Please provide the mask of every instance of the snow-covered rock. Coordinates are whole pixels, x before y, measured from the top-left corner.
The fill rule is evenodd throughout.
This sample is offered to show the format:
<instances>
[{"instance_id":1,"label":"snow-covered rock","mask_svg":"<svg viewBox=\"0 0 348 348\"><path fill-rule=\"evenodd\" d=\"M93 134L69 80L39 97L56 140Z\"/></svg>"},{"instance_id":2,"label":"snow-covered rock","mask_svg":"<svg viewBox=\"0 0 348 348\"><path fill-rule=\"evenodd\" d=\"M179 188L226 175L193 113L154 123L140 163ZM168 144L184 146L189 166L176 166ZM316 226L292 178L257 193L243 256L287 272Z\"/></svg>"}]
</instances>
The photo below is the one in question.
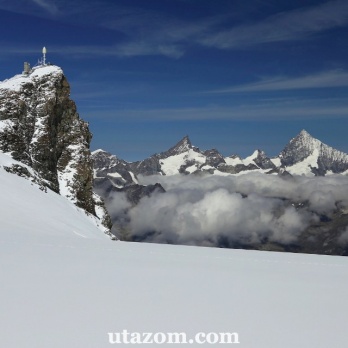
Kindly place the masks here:
<instances>
[{"instance_id":1,"label":"snow-covered rock","mask_svg":"<svg viewBox=\"0 0 348 348\"><path fill-rule=\"evenodd\" d=\"M0 223L1 237L6 240L16 242L20 239L38 243L53 242L53 240L59 241L61 237L77 242L82 239L107 240L102 232L110 235L107 228L102 224L102 220L95 216L78 207L65 197L56 193L53 191L42 186L36 179L38 175L32 168L17 161L13 160L11 156L0 151L0 190L1 194L0 205L0 209L2 218ZM7 169L16 166L20 166L26 169L30 176L24 175L14 175Z\"/></svg>"},{"instance_id":2,"label":"snow-covered rock","mask_svg":"<svg viewBox=\"0 0 348 348\"><path fill-rule=\"evenodd\" d=\"M279 155L282 166L290 173L299 175L303 174L308 175L324 175L329 172L336 173L342 173L348 169L348 155L325 144L311 136L307 131L302 130L295 138L291 139L289 143Z\"/></svg>"},{"instance_id":3,"label":"snow-covered rock","mask_svg":"<svg viewBox=\"0 0 348 348\"><path fill-rule=\"evenodd\" d=\"M258 149L244 159L237 155L224 157L215 149L203 151L192 145L190 139L186 136L174 146L168 150L154 155L141 161L131 163L120 159L102 150L98 150L93 153L95 173L96 178L111 176L115 177L116 172L123 178L123 182L118 182L118 187L126 186L137 182L136 175L156 175L196 174L199 172L218 175L224 175L228 174L239 175L254 172L273 174L287 172L294 175L310 175L343 174L348 170L348 155L325 144L314 138L303 129L284 149L277 157L269 158L264 151Z\"/></svg>"},{"instance_id":4,"label":"snow-covered rock","mask_svg":"<svg viewBox=\"0 0 348 348\"><path fill-rule=\"evenodd\" d=\"M89 147L92 136L88 128L88 124L79 117L74 101L70 99L70 86L61 68L53 65L41 65L31 70L29 74L17 75L0 83L0 150L23 164L12 168L12 172L21 173L25 165L33 169L40 179L41 184L64 196L89 213L96 215L96 204L93 193L93 167ZM98 209L100 212L100 206L98 202Z\"/></svg>"}]
</instances>

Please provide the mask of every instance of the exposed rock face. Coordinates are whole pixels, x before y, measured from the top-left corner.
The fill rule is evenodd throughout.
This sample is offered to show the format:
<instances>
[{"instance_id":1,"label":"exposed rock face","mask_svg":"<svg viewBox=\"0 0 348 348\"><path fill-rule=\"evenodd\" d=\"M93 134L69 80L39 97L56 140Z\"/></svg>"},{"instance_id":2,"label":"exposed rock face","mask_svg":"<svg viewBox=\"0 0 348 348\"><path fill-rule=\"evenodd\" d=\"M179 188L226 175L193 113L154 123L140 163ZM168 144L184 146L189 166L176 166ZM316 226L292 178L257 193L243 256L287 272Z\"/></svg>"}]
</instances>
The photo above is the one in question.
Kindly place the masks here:
<instances>
[{"instance_id":1,"label":"exposed rock face","mask_svg":"<svg viewBox=\"0 0 348 348\"><path fill-rule=\"evenodd\" d=\"M265 153L265 152L261 150L257 150L257 155L254 160L254 162L259 168L264 169L275 169L276 167L274 164L270 159Z\"/></svg>"},{"instance_id":2,"label":"exposed rock face","mask_svg":"<svg viewBox=\"0 0 348 348\"><path fill-rule=\"evenodd\" d=\"M206 164L213 167L217 168L219 165L224 164L226 163L222 155L215 149L210 149L212 150L207 150L203 153L206 157Z\"/></svg>"},{"instance_id":3,"label":"exposed rock face","mask_svg":"<svg viewBox=\"0 0 348 348\"><path fill-rule=\"evenodd\" d=\"M92 136L86 123L78 115L74 101L70 99L70 87L66 78L60 68L56 66L41 66L34 69L27 75L18 75L8 80L0 82L0 150L11 155L15 159L33 168L39 175L45 185L56 192L65 196L89 213L96 215L96 203L93 197L93 166L89 148Z\"/></svg>"},{"instance_id":4,"label":"exposed rock face","mask_svg":"<svg viewBox=\"0 0 348 348\"><path fill-rule=\"evenodd\" d=\"M251 171L259 169L255 164L249 163L251 164L246 165L242 164L230 165L220 165L218 169L219 169L220 172L232 174L237 174L246 171Z\"/></svg>"},{"instance_id":5,"label":"exposed rock face","mask_svg":"<svg viewBox=\"0 0 348 348\"><path fill-rule=\"evenodd\" d=\"M159 154L158 157L161 158L166 158L172 156L178 155L188 151L188 150L193 149L192 143L191 142L188 136L185 136L184 138L179 141L179 142L168 150Z\"/></svg>"},{"instance_id":6,"label":"exposed rock face","mask_svg":"<svg viewBox=\"0 0 348 348\"><path fill-rule=\"evenodd\" d=\"M161 168L160 164L159 159L156 155L154 155L142 161L133 162L128 164L129 171L130 171L136 175L142 174L143 175L153 175L161 173Z\"/></svg>"},{"instance_id":7,"label":"exposed rock face","mask_svg":"<svg viewBox=\"0 0 348 348\"><path fill-rule=\"evenodd\" d=\"M135 177L134 175L131 175L128 169L128 163L124 161L119 159L115 156L109 153L102 150L97 150L92 153L93 162L94 168L94 176L97 181L102 178L106 178L112 182L115 187L121 188L130 184L134 183Z\"/></svg>"}]
</instances>

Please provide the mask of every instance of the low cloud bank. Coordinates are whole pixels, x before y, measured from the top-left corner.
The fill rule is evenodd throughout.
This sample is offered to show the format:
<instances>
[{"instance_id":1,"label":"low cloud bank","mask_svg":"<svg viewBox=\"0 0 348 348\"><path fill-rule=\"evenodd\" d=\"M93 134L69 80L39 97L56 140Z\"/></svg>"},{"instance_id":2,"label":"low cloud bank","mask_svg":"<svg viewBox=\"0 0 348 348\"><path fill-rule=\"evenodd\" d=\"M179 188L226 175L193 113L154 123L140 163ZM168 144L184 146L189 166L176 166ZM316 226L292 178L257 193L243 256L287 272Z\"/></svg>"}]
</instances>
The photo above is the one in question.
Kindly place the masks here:
<instances>
[{"instance_id":1,"label":"low cloud bank","mask_svg":"<svg viewBox=\"0 0 348 348\"><path fill-rule=\"evenodd\" d=\"M165 189L166 193L154 192L151 196L142 198L136 206L130 208L124 200L124 196L115 194L108 208L113 216L119 214L126 229L133 239L151 242L230 247L254 245L271 242L287 245L296 242L299 235L310 225L319 221L322 215L329 217L338 209L348 208L348 178L344 176L309 177L285 177L255 173L237 176L164 176L139 177L141 185L160 183Z\"/></svg>"}]
</instances>

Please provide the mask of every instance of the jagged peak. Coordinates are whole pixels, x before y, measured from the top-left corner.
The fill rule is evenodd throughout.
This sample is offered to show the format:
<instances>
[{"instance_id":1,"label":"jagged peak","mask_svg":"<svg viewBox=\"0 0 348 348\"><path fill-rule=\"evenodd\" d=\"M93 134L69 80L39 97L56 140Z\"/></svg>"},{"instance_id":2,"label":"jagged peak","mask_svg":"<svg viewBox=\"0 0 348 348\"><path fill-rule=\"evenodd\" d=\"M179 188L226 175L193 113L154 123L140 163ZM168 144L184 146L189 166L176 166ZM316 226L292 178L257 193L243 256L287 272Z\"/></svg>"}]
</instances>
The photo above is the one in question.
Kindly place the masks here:
<instances>
[{"instance_id":1,"label":"jagged peak","mask_svg":"<svg viewBox=\"0 0 348 348\"><path fill-rule=\"evenodd\" d=\"M264 156L266 155L264 151L259 149L255 149L257 150L254 150L252 154L249 156L244 159L254 159L260 156Z\"/></svg>"},{"instance_id":2,"label":"jagged peak","mask_svg":"<svg viewBox=\"0 0 348 348\"><path fill-rule=\"evenodd\" d=\"M109 152L102 149L99 149L92 152L91 151L91 156L94 161L103 161L101 162L107 161L111 163L112 164L122 162L126 162L121 159L120 159L115 155L114 155Z\"/></svg>"},{"instance_id":3,"label":"jagged peak","mask_svg":"<svg viewBox=\"0 0 348 348\"><path fill-rule=\"evenodd\" d=\"M243 161L247 163L251 162L259 156L260 152L261 151L257 149L257 150L254 151L251 155L246 157Z\"/></svg>"},{"instance_id":4,"label":"jagged peak","mask_svg":"<svg viewBox=\"0 0 348 348\"><path fill-rule=\"evenodd\" d=\"M186 146L191 148L192 146L192 144L190 140L188 135L185 136L180 140L181 141L177 143L177 145Z\"/></svg>"},{"instance_id":5,"label":"jagged peak","mask_svg":"<svg viewBox=\"0 0 348 348\"><path fill-rule=\"evenodd\" d=\"M311 134L304 129L303 128L300 132L294 139L298 139L315 140L319 140L315 138L314 138Z\"/></svg>"},{"instance_id":6,"label":"jagged peak","mask_svg":"<svg viewBox=\"0 0 348 348\"><path fill-rule=\"evenodd\" d=\"M323 143L319 140L315 138L305 130L303 128L301 131L295 138L291 139L288 146L294 146L300 148L307 148L313 150L314 148L318 148L318 150Z\"/></svg>"},{"instance_id":7,"label":"jagged peak","mask_svg":"<svg viewBox=\"0 0 348 348\"><path fill-rule=\"evenodd\" d=\"M260 149L256 149L254 152L255 155L258 156L264 156L267 154L262 150Z\"/></svg>"},{"instance_id":8,"label":"jagged peak","mask_svg":"<svg viewBox=\"0 0 348 348\"><path fill-rule=\"evenodd\" d=\"M307 158L311 158L311 162L314 168L319 168L316 173L324 173L328 170L335 172L341 172L346 170L346 163L348 163L348 155L324 143L310 135L307 131L303 130L288 143L279 155L282 165L286 166L290 166L303 161Z\"/></svg>"},{"instance_id":9,"label":"jagged peak","mask_svg":"<svg viewBox=\"0 0 348 348\"><path fill-rule=\"evenodd\" d=\"M302 129L299 134L299 136L308 136L313 137L304 129Z\"/></svg>"},{"instance_id":10,"label":"jagged peak","mask_svg":"<svg viewBox=\"0 0 348 348\"><path fill-rule=\"evenodd\" d=\"M189 150L192 149L192 144L190 140L188 135L186 135L174 146L167 151L169 153L174 154L180 154Z\"/></svg>"}]
</instances>

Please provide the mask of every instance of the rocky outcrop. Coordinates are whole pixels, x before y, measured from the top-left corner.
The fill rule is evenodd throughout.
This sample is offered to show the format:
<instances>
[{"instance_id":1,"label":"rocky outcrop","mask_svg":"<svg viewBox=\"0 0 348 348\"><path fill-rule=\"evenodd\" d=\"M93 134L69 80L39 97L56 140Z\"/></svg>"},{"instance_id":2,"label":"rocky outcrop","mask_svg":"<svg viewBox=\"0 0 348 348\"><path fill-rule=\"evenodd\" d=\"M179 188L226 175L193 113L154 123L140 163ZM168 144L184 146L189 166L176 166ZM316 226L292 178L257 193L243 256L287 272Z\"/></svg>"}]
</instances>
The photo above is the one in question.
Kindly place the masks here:
<instances>
[{"instance_id":1,"label":"rocky outcrop","mask_svg":"<svg viewBox=\"0 0 348 348\"><path fill-rule=\"evenodd\" d=\"M225 161L222 155L215 149L210 149L212 150L207 150L203 152L204 156L206 156L206 161L205 165L208 165L217 168L219 165L224 164L225 164Z\"/></svg>"},{"instance_id":2,"label":"rocky outcrop","mask_svg":"<svg viewBox=\"0 0 348 348\"><path fill-rule=\"evenodd\" d=\"M269 157L265 154L265 152L261 150L257 150L257 154L253 161L259 168L264 169L275 169L276 167Z\"/></svg>"},{"instance_id":3,"label":"rocky outcrop","mask_svg":"<svg viewBox=\"0 0 348 348\"><path fill-rule=\"evenodd\" d=\"M11 155L14 159L32 168L42 178L42 183L54 191L66 197L90 214L97 215L95 198L93 194L93 166L89 147L92 136L89 130L88 124L79 117L74 101L70 99L70 86L60 67L50 65L37 67L25 75L18 75L8 80L0 82L0 150ZM101 214L100 201L97 209ZM25 173L17 168L17 172Z\"/></svg>"},{"instance_id":4,"label":"rocky outcrop","mask_svg":"<svg viewBox=\"0 0 348 348\"><path fill-rule=\"evenodd\" d=\"M157 155L157 157L162 158L169 158L167 157L178 155L188 151L189 150L194 148L188 136L186 134L186 136L179 141L179 142L168 150Z\"/></svg>"}]
</instances>

